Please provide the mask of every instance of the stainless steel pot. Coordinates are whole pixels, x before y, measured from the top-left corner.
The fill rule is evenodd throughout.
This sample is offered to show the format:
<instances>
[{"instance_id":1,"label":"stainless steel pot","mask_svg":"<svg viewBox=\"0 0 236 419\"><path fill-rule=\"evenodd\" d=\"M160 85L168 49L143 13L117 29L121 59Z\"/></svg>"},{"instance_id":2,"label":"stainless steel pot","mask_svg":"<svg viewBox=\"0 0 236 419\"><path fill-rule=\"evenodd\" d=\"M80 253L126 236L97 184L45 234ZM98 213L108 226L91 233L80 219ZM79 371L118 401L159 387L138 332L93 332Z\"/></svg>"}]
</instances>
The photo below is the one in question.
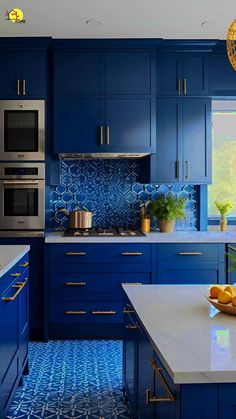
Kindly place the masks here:
<instances>
[{"instance_id":1,"label":"stainless steel pot","mask_svg":"<svg viewBox=\"0 0 236 419\"><path fill-rule=\"evenodd\" d=\"M84 210L75 209L74 211L70 212L64 208L60 209L61 210L59 211L63 213L69 218L69 228L74 229L83 229L92 228L92 212Z\"/></svg>"}]
</instances>

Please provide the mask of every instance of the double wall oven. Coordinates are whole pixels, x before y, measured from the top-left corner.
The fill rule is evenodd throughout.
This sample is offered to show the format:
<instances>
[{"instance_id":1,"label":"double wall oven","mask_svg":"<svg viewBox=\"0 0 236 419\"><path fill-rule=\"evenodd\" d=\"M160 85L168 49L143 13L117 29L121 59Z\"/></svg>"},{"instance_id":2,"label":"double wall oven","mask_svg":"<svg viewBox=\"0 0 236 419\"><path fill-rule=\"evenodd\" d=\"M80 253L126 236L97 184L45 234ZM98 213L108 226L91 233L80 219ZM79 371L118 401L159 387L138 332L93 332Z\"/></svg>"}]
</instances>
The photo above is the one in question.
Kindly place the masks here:
<instances>
[{"instance_id":1,"label":"double wall oven","mask_svg":"<svg viewBox=\"0 0 236 419\"><path fill-rule=\"evenodd\" d=\"M14 163L0 163L0 230L44 230L45 220L44 214L45 212L45 167L44 163L31 163L18 162Z\"/></svg>"},{"instance_id":2,"label":"double wall oven","mask_svg":"<svg viewBox=\"0 0 236 419\"><path fill-rule=\"evenodd\" d=\"M20 161L44 161L45 155L45 104L44 100L0 100L0 160L9 161L9 160Z\"/></svg>"}]
</instances>

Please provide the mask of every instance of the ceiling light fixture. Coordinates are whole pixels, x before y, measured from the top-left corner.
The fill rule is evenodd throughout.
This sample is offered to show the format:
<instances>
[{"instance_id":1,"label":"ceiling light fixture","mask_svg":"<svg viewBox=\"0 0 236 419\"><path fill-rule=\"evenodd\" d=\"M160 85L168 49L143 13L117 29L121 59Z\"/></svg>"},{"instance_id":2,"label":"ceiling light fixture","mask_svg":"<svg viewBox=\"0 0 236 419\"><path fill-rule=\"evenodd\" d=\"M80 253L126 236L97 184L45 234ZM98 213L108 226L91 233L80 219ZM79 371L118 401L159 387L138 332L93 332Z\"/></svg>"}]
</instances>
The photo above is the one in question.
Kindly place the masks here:
<instances>
[{"instance_id":1,"label":"ceiling light fixture","mask_svg":"<svg viewBox=\"0 0 236 419\"><path fill-rule=\"evenodd\" d=\"M87 20L86 21L86 25L91 26L100 26L104 23L99 20L93 19L89 19Z\"/></svg>"},{"instance_id":2,"label":"ceiling light fixture","mask_svg":"<svg viewBox=\"0 0 236 419\"><path fill-rule=\"evenodd\" d=\"M228 57L231 64L234 70L236 70L236 19L234 19L230 25L227 32L226 44Z\"/></svg>"}]
</instances>

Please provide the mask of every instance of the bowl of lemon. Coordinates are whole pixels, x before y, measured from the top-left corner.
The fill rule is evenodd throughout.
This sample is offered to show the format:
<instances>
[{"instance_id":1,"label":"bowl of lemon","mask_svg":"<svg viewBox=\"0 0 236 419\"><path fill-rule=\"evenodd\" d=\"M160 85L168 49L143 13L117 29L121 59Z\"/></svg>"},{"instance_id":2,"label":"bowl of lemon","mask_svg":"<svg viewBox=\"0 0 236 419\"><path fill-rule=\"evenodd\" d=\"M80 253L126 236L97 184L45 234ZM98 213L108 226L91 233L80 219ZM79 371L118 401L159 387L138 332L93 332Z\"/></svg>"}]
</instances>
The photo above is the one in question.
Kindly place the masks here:
<instances>
[{"instance_id":1,"label":"bowl of lemon","mask_svg":"<svg viewBox=\"0 0 236 419\"><path fill-rule=\"evenodd\" d=\"M230 285L213 285L210 289L210 296L205 298L217 309L223 312L230 314L236 315L236 287L234 287Z\"/></svg>"}]
</instances>

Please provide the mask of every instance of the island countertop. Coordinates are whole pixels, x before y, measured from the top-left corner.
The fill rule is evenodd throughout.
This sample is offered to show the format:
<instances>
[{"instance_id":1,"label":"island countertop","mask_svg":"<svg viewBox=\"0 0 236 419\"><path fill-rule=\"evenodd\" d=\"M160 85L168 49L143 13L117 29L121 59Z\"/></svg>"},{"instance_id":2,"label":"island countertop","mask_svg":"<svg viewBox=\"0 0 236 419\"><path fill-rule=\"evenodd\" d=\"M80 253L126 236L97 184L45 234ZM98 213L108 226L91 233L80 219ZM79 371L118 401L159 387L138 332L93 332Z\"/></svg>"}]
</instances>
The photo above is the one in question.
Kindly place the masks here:
<instances>
[{"instance_id":1,"label":"island countertop","mask_svg":"<svg viewBox=\"0 0 236 419\"><path fill-rule=\"evenodd\" d=\"M209 287L200 285L175 286L171 285L123 285L124 290L149 338L154 350L163 363L174 383L182 384L187 383L236 383L236 317L219 312L211 306L204 296L209 294Z\"/></svg>"},{"instance_id":2,"label":"island countertop","mask_svg":"<svg viewBox=\"0 0 236 419\"><path fill-rule=\"evenodd\" d=\"M30 246L26 245L0 245L0 278L10 269L30 250Z\"/></svg>"},{"instance_id":3,"label":"island countertop","mask_svg":"<svg viewBox=\"0 0 236 419\"><path fill-rule=\"evenodd\" d=\"M236 231L228 231L224 232L216 231L176 231L172 233L168 233L152 232L147 234L143 236L129 237L122 237L112 236L107 237L103 236L89 237L63 237L63 231L51 231L45 233L45 242L48 243L186 243L236 243Z\"/></svg>"}]
</instances>

